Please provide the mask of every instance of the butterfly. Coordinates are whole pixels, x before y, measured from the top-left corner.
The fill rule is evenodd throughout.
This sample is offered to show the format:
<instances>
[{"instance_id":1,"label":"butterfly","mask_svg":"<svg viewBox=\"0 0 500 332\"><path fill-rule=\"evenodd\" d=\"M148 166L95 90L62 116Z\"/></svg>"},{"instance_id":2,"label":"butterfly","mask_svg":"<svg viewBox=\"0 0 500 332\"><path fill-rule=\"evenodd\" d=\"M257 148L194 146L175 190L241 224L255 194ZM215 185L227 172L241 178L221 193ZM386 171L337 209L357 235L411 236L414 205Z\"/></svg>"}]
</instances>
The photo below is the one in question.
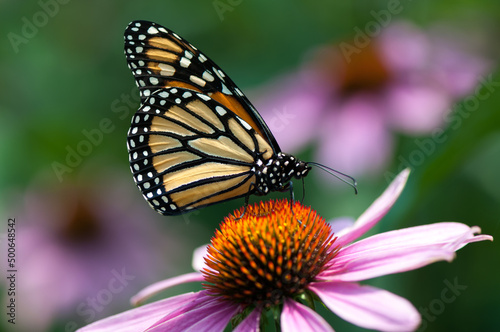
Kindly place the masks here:
<instances>
[{"instance_id":1,"label":"butterfly","mask_svg":"<svg viewBox=\"0 0 500 332\"><path fill-rule=\"evenodd\" d=\"M272 133L259 113L233 81L211 60L190 43L172 31L156 23L145 21L134 21L129 24L125 32L125 53L128 65L133 74L141 95L141 106L133 117L127 138L130 166L136 184L152 208L164 215L176 215L214 204L245 196L247 204L249 195L265 195L271 192L290 190L292 178L300 179L306 176L313 165L332 170L320 164L304 162L289 154L283 153Z\"/></svg>"}]
</instances>

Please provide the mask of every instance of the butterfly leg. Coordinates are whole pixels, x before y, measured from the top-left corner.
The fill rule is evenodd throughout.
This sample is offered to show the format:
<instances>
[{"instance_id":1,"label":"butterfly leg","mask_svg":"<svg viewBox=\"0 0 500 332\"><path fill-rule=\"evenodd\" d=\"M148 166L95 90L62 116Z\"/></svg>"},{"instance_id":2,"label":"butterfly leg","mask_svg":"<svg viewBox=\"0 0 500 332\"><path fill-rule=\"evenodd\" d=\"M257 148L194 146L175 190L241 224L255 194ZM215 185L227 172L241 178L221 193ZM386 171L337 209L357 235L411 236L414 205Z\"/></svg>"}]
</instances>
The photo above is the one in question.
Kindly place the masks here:
<instances>
[{"instance_id":1,"label":"butterfly leg","mask_svg":"<svg viewBox=\"0 0 500 332\"><path fill-rule=\"evenodd\" d=\"M245 197L245 201L243 213L238 217L234 219L237 220L238 220L242 218L245 214L247 210L248 204L249 206L249 201L250 195L253 191L253 188L255 188L255 184L252 182L250 185L250 189Z\"/></svg>"},{"instance_id":2,"label":"butterfly leg","mask_svg":"<svg viewBox=\"0 0 500 332\"><path fill-rule=\"evenodd\" d=\"M290 207L292 214L293 215L294 215L293 211L293 207L295 199L294 198L293 183L291 180L289 183L290 200Z\"/></svg>"}]
</instances>

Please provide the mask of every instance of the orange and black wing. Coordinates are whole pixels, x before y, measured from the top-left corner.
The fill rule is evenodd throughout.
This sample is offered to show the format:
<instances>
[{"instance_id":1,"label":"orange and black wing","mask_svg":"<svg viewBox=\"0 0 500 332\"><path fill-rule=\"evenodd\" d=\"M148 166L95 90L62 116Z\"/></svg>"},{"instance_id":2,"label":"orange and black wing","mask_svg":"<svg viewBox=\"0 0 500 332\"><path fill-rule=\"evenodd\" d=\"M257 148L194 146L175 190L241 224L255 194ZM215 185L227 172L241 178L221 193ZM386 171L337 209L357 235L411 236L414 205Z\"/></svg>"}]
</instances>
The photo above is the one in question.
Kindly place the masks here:
<instances>
[{"instance_id":1,"label":"orange and black wing","mask_svg":"<svg viewBox=\"0 0 500 332\"><path fill-rule=\"evenodd\" d=\"M203 93L185 88L161 88L151 93L134 116L128 135L128 146L131 169L136 183L146 199L157 212L166 215L175 215L234 198L250 195L255 187L255 163L257 159L266 160L272 157L273 151L268 142L245 121L222 104Z\"/></svg>"},{"instance_id":2,"label":"orange and black wing","mask_svg":"<svg viewBox=\"0 0 500 332\"><path fill-rule=\"evenodd\" d=\"M137 84L140 90L142 103L157 90L163 88L174 87L186 89L203 94L208 96L242 119L267 141L275 154L281 151L278 144L263 119L246 97L227 75L212 61L191 44L170 30L156 23L145 21L135 21L130 23L125 32L125 53L129 67L133 73Z\"/></svg>"}]
</instances>

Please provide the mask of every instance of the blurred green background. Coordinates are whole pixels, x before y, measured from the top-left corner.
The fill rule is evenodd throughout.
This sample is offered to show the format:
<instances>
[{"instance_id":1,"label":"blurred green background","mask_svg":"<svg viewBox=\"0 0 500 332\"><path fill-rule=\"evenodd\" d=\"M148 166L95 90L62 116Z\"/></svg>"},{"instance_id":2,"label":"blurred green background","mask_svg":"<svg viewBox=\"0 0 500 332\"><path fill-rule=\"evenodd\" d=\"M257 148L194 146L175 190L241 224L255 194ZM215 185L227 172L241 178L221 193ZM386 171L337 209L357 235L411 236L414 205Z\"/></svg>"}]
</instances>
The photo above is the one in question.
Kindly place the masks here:
<instances>
[{"instance_id":1,"label":"blurred green background","mask_svg":"<svg viewBox=\"0 0 500 332\"><path fill-rule=\"evenodd\" d=\"M122 190L112 190L107 199L116 203L125 215L133 208L141 213L133 221L154 229L162 245L171 240L173 244L167 249L157 247L165 268L135 272L146 276L131 282L119 296L115 296L90 319L89 315L78 311L78 305L86 300L85 296L68 301L65 309L46 316L40 331L71 331L96 319L129 308L127 298L151 282L191 271L191 250L208 242L214 229L226 214L243 205L242 198L179 217L162 217L149 208L136 188L130 173L125 139L131 117L138 107L138 93L123 54L123 32L128 22L138 19L151 20L172 29L195 45L216 62L245 91L253 91L279 75L296 70L310 51L321 45L353 39L354 29L374 20L372 12L388 8L387 1L203 1L22 1L0 1L1 60L0 103L0 184L2 228L0 259L6 260L6 231L8 218L16 218L18 235L26 224L42 224L44 209L38 210L32 199L26 203L25 196L38 197L33 192L57 193L61 187L84 188L89 191L119 183ZM447 138L413 168L408 185L394 208L378 227L380 231L442 221L456 221L480 226L483 233L497 236L500 216L500 92L495 90L465 117L458 129L444 127ZM495 242L472 244L459 251L453 263L440 262L415 271L380 278L366 282L389 290L408 299L420 310L429 312L421 331L445 331L500 330L499 245ZM390 21L410 21L423 29L436 24L455 26L481 37L479 53L493 64L485 76L492 74L492 82L500 82L497 62L500 52L500 5L493 1L406 1L396 2L404 9ZM335 182L325 184L316 173L305 180L306 200L327 219L343 216L358 217L388 184L386 172L396 173L401 167L401 157L407 159L417 147L414 140L431 137L394 132L394 150L388 166L377 174L357 175L360 193L355 197L350 188ZM467 287L449 304L439 300L448 280ZM337 331L362 331L331 313L322 312ZM37 256L37 242L26 243L18 238L18 255ZM16 328L29 329L31 314L18 307ZM31 285L25 299L38 296L59 297L67 295L63 289L43 295L36 294L38 288ZM305 148L292 152L307 160L311 159L316 144L311 143ZM87 155L71 160L72 166L68 166L68 155L80 145ZM89 145L82 146L86 133L102 130ZM0 326L10 329L3 304ZM189 290L189 285L171 291L167 296ZM0 289L0 297L7 301L7 288ZM25 220L26 210L31 208L32 221ZM17 267L22 275L24 263L21 259ZM55 257L46 267L50 269L58 261ZM18 284L18 291L23 293L23 284ZM62 272L55 278L65 279ZM299 188L295 197L302 197ZM132 196L121 197L124 191ZM39 275L29 275L35 281ZM69 167L54 169L62 164Z\"/></svg>"}]
</instances>

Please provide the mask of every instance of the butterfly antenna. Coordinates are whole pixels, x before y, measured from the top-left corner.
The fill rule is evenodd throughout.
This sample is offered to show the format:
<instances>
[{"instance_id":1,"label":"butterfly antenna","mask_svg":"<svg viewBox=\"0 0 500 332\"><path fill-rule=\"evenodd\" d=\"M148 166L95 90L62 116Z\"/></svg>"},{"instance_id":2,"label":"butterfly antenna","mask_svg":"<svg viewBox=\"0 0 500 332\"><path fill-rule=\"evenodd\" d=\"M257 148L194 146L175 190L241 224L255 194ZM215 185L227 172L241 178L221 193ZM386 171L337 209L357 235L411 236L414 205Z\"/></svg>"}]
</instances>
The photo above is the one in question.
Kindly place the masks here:
<instances>
[{"instance_id":1,"label":"butterfly antenna","mask_svg":"<svg viewBox=\"0 0 500 332\"><path fill-rule=\"evenodd\" d=\"M346 174L326 166L315 162L308 162L309 165L315 166L333 176L343 182L349 185L353 188L356 196L358 192L356 179Z\"/></svg>"}]
</instances>

